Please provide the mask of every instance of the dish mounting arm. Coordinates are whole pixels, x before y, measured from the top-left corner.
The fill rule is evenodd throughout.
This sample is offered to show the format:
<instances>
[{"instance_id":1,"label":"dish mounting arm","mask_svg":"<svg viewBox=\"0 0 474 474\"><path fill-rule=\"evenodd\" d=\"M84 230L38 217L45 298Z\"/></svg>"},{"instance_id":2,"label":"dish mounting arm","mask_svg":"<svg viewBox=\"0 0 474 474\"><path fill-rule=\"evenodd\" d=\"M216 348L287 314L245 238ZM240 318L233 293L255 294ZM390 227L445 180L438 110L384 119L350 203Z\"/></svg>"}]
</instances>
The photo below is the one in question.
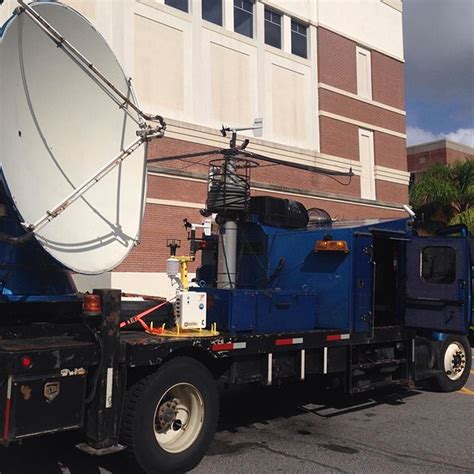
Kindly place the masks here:
<instances>
[{"instance_id":1,"label":"dish mounting arm","mask_svg":"<svg viewBox=\"0 0 474 474\"><path fill-rule=\"evenodd\" d=\"M155 128L148 127L144 122L140 123L140 128L149 130L150 134L154 137L163 135L166 128L166 124L162 116L149 114L144 112L117 87L87 58L71 43L44 18L23 0L17 0L20 13L24 12L43 32L49 36L56 45L68 54L113 94L120 107L127 113L129 113L128 108L132 109L144 121L159 123Z\"/></svg>"},{"instance_id":2,"label":"dish mounting arm","mask_svg":"<svg viewBox=\"0 0 474 474\"><path fill-rule=\"evenodd\" d=\"M121 163L137 149L143 144L143 137L138 137L130 146L123 150L115 157L105 165L96 173L79 186L71 193L59 203L50 210L46 211L45 215L32 224L24 222L22 225L26 230L33 233L37 232L59 215L65 210L74 202L111 172L112 170Z\"/></svg>"},{"instance_id":3,"label":"dish mounting arm","mask_svg":"<svg viewBox=\"0 0 474 474\"><path fill-rule=\"evenodd\" d=\"M19 13L24 13L60 48L75 62L87 72L91 78L99 83L107 92L109 96L139 127L136 133L138 138L127 147L122 149L120 153L107 163L92 176L85 181L55 206L51 210L47 210L43 216L34 223L22 223L23 227L31 234L36 233L64 211L75 201L100 181L144 143L153 138L159 138L163 136L166 129L166 123L161 115L154 115L143 112L134 102L117 87L87 58L44 18L23 0L17 0ZM138 115L139 119L131 113L130 108ZM152 122L153 126L146 123Z\"/></svg>"}]
</instances>

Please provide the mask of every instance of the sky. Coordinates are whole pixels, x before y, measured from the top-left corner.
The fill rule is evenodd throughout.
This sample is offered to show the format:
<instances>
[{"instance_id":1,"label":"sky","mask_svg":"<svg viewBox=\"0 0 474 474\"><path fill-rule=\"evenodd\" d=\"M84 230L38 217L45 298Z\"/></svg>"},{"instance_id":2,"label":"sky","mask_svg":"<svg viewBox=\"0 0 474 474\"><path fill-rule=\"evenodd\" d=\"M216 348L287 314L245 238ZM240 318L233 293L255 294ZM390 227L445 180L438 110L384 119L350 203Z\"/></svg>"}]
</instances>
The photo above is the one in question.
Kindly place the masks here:
<instances>
[{"instance_id":1,"label":"sky","mask_svg":"<svg viewBox=\"0 0 474 474\"><path fill-rule=\"evenodd\" d=\"M404 0L405 87L408 145L444 138L463 143L474 147L474 0Z\"/></svg>"}]
</instances>

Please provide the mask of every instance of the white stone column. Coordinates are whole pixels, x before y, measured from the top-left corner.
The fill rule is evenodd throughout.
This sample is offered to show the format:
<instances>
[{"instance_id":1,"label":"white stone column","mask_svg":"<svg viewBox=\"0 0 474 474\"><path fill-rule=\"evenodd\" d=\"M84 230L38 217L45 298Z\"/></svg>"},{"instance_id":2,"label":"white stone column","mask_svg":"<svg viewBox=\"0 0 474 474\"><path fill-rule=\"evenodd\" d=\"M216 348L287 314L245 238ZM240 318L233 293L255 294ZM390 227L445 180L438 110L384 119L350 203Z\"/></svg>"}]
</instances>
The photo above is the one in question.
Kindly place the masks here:
<instances>
[{"instance_id":1,"label":"white stone column","mask_svg":"<svg viewBox=\"0 0 474 474\"><path fill-rule=\"evenodd\" d=\"M291 55L291 17L287 15L282 15L282 50L287 53Z\"/></svg>"},{"instance_id":2,"label":"white stone column","mask_svg":"<svg viewBox=\"0 0 474 474\"><path fill-rule=\"evenodd\" d=\"M226 29L230 31L234 31L234 0L223 0L223 21L224 25L223 25Z\"/></svg>"}]
</instances>

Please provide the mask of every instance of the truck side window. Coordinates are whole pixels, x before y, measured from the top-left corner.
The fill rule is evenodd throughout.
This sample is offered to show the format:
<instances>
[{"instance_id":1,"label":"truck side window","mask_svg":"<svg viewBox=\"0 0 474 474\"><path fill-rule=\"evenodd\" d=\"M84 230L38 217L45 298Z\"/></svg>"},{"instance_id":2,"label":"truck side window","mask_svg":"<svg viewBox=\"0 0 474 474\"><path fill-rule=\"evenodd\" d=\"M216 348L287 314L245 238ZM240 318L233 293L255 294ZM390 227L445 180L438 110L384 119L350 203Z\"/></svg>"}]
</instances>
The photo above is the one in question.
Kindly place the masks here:
<instances>
[{"instance_id":1,"label":"truck side window","mask_svg":"<svg viewBox=\"0 0 474 474\"><path fill-rule=\"evenodd\" d=\"M454 250L452 247L442 246L431 246L423 249L421 263L421 277L426 283L441 284L451 284L455 281L456 275L456 255Z\"/></svg>"}]
</instances>

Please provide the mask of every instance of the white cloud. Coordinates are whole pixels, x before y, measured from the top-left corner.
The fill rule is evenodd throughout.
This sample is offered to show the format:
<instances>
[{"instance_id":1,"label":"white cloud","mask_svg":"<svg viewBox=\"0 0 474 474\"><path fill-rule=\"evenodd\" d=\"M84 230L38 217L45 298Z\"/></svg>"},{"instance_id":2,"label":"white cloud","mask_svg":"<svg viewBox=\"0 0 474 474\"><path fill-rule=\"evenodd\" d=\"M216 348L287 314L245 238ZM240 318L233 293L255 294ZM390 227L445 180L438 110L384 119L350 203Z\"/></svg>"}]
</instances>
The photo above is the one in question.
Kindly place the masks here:
<instances>
[{"instance_id":1,"label":"white cloud","mask_svg":"<svg viewBox=\"0 0 474 474\"><path fill-rule=\"evenodd\" d=\"M474 147L474 128L461 128L455 131L446 133L434 134L433 132L417 127L407 126L407 142L408 146L429 142L445 138L455 142L467 145Z\"/></svg>"},{"instance_id":2,"label":"white cloud","mask_svg":"<svg viewBox=\"0 0 474 474\"><path fill-rule=\"evenodd\" d=\"M409 146L433 141L439 138L431 132L418 127L414 127L408 126L407 129L407 143Z\"/></svg>"},{"instance_id":3,"label":"white cloud","mask_svg":"<svg viewBox=\"0 0 474 474\"><path fill-rule=\"evenodd\" d=\"M474 128L461 128L456 131L446 134L446 138L455 142L462 143L474 147Z\"/></svg>"}]
</instances>

